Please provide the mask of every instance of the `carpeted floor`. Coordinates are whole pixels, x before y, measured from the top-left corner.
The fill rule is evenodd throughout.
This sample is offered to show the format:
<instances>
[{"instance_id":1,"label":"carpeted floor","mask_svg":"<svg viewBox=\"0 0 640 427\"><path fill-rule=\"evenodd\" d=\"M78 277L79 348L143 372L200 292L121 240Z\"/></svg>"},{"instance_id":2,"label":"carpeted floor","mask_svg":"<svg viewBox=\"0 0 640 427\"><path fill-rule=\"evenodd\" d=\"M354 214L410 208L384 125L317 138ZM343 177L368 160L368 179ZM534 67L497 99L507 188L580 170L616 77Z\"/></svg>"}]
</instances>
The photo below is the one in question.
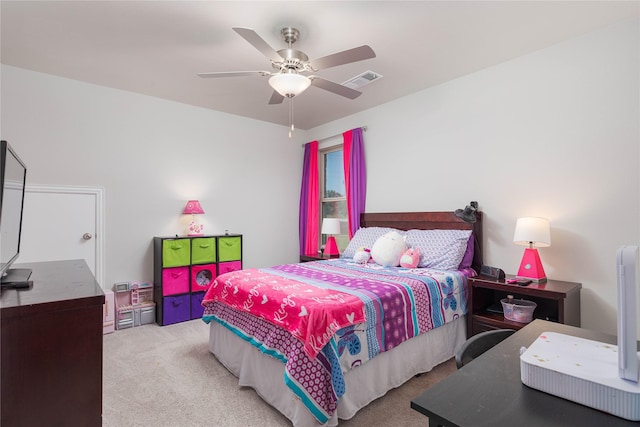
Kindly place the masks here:
<instances>
[{"instance_id":1,"label":"carpeted floor","mask_svg":"<svg viewBox=\"0 0 640 427\"><path fill-rule=\"evenodd\" d=\"M156 427L201 426L216 427L291 426L290 422L276 410L262 401L252 389L239 387L236 378L223 367L208 350L208 326L199 319L162 327L154 324L118 331L104 336L103 405L103 427L114 427L151 426ZM438 366L428 373L413 379L362 409L350 420L340 421L340 426L348 427L383 426L423 427L429 424L427 418L410 408L410 400L454 371L456 367L453 359Z\"/></svg>"}]
</instances>

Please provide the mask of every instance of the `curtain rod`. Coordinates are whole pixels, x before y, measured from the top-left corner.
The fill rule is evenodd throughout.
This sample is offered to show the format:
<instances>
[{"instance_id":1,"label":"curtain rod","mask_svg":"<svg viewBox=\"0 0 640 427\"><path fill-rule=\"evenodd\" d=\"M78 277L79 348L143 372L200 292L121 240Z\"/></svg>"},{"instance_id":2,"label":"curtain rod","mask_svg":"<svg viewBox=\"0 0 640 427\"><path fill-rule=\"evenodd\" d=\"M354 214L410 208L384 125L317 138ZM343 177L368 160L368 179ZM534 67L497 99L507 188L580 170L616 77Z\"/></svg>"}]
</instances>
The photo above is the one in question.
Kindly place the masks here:
<instances>
[{"instance_id":1,"label":"curtain rod","mask_svg":"<svg viewBox=\"0 0 640 427\"><path fill-rule=\"evenodd\" d=\"M338 134L333 135L320 139L317 140L319 143L327 140L333 138L343 135L340 133ZM361 128L363 132L366 132L367 130L367 125L359 127ZM302 146L306 145L306 143L303 143Z\"/></svg>"}]
</instances>

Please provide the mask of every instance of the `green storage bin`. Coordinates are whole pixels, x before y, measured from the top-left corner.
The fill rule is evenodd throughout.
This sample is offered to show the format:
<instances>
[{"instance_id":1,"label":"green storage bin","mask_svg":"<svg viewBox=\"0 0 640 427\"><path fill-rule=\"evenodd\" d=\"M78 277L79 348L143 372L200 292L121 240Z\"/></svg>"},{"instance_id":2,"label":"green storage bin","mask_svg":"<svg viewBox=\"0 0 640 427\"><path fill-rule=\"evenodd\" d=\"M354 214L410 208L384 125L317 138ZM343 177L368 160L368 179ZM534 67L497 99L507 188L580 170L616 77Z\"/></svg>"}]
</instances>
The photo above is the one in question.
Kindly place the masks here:
<instances>
[{"instance_id":1,"label":"green storage bin","mask_svg":"<svg viewBox=\"0 0 640 427\"><path fill-rule=\"evenodd\" d=\"M199 264L216 263L216 239L213 237L208 237L206 238L194 238L192 241L192 246L191 250L192 256L192 264Z\"/></svg>"},{"instance_id":2,"label":"green storage bin","mask_svg":"<svg viewBox=\"0 0 640 427\"><path fill-rule=\"evenodd\" d=\"M230 261L241 260L242 250L241 236L228 236L218 238L218 252L220 262Z\"/></svg>"},{"instance_id":3,"label":"green storage bin","mask_svg":"<svg viewBox=\"0 0 640 427\"><path fill-rule=\"evenodd\" d=\"M163 267L189 266L191 260L190 251L190 239L167 239L163 241Z\"/></svg>"}]
</instances>

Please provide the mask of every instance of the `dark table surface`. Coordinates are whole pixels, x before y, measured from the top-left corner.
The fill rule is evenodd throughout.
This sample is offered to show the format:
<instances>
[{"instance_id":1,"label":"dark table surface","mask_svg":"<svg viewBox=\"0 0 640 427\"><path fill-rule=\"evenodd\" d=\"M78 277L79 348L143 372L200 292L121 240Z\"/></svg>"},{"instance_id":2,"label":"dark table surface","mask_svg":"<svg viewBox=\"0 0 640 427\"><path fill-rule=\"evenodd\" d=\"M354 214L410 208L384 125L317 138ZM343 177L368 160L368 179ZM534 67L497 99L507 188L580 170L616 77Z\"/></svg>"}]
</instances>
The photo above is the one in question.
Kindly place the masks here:
<instances>
[{"instance_id":1,"label":"dark table surface","mask_svg":"<svg viewBox=\"0 0 640 427\"><path fill-rule=\"evenodd\" d=\"M493 427L504 426L529 427L567 426L630 426L639 427L640 423L627 420L527 387L521 382L520 371L520 348L530 346L542 332L556 332L613 344L617 343L615 336L543 320L534 321L456 372L411 401L412 408L428 416L431 426L439 424L447 426L489 426Z\"/></svg>"},{"instance_id":2,"label":"dark table surface","mask_svg":"<svg viewBox=\"0 0 640 427\"><path fill-rule=\"evenodd\" d=\"M31 287L23 289L0 288L0 312L3 318L10 316L26 316L34 312L42 313L48 310L58 310L75 306L81 300L86 300L85 304L97 304L102 305L104 301L104 292L87 265L84 259L16 264L14 268L31 268L33 272L30 278L33 282Z\"/></svg>"}]
</instances>

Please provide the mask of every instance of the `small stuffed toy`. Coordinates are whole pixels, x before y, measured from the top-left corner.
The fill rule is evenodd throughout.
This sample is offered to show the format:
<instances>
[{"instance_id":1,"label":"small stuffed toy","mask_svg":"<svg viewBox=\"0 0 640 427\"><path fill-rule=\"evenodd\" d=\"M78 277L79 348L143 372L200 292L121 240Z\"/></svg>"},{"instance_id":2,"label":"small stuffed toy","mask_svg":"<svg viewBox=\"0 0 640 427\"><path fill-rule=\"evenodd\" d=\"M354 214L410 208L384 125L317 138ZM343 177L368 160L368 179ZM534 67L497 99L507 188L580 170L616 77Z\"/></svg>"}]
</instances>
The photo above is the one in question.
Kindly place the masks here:
<instances>
[{"instance_id":1,"label":"small stuffed toy","mask_svg":"<svg viewBox=\"0 0 640 427\"><path fill-rule=\"evenodd\" d=\"M401 234L396 231L392 231L378 238L371 249L371 255L374 261L378 264L385 267L389 266L396 267L400 264L400 258L407 248L405 243L406 235Z\"/></svg>"},{"instance_id":2,"label":"small stuffed toy","mask_svg":"<svg viewBox=\"0 0 640 427\"><path fill-rule=\"evenodd\" d=\"M362 247L360 247L355 253L353 259L355 263L362 264L367 264L371 257L370 250L370 249Z\"/></svg>"},{"instance_id":3,"label":"small stuffed toy","mask_svg":"<svg viewBox=\"0 0 640 427\"><path fill-rule=\"evenodd\" d=\"M400 259L400 266L406 268L416 268L419 262L420 258L420 248L410 248L404 253Z\"/></svg>"}]
</instances>

